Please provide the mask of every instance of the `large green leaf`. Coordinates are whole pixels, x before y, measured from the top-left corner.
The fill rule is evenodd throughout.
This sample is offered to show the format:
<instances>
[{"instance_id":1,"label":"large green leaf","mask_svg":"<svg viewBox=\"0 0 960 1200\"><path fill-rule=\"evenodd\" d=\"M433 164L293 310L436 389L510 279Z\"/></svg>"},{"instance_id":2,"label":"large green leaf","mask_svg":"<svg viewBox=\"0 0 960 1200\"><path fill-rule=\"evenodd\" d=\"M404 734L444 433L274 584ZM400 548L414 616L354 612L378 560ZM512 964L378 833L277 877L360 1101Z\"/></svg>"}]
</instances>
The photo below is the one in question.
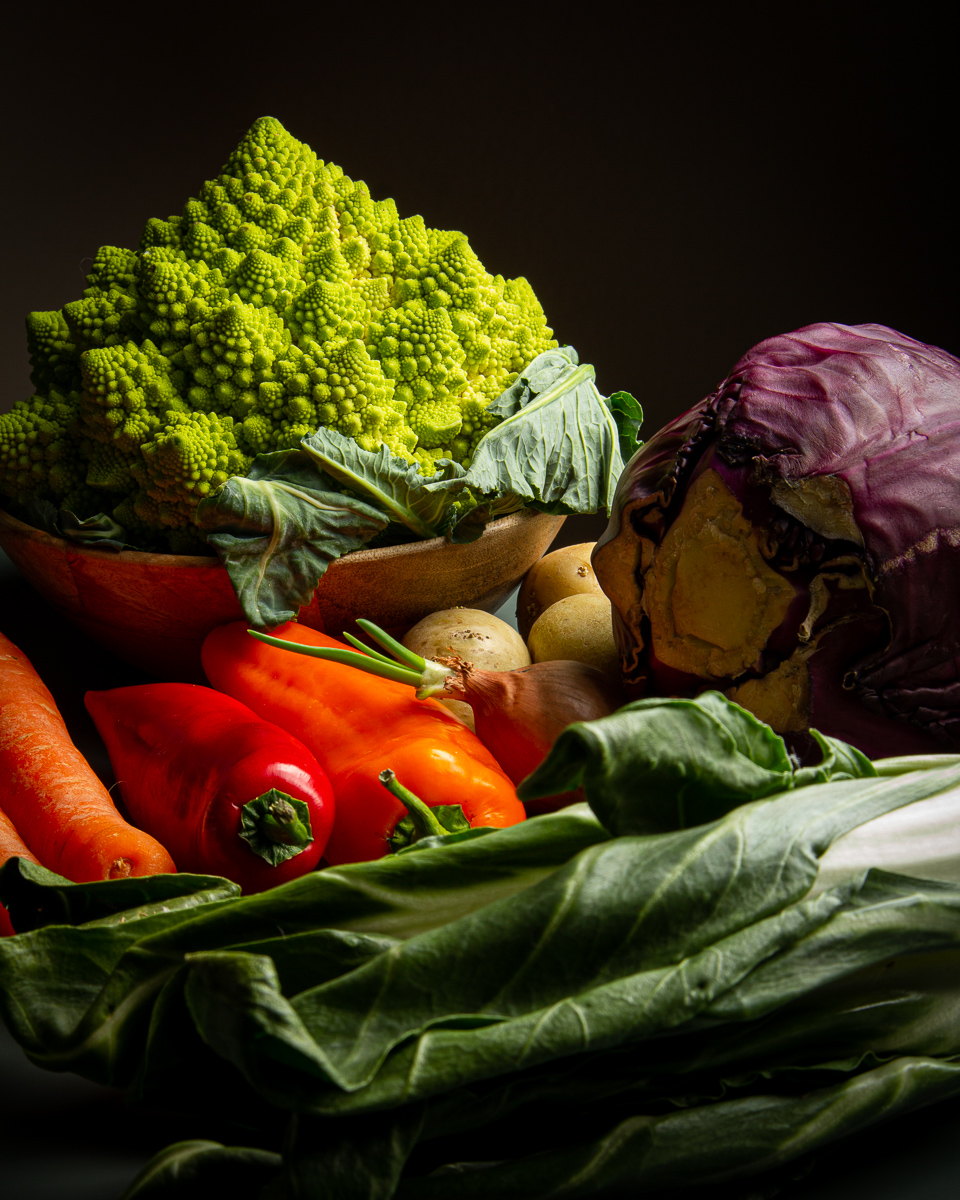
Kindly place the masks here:
<instances>
[{"instance_id":1,"label":"large green leaf","mask_svg":"<svg viewBox=\"0 0 960 1200\"><path fill-rule=\"evenodd\" d=\"M326 1200L389 1200L395 1193L408 1157L422 1135L422 1106L407 1106L373 1121L365 1116L357 1119L343 1118L331 1129L330 1122L318 1121L308 1116L299 1116L293 1121L285 1150L285 1178L291 1195L297 1197L322 1197Z\"/></svg>"},{"instance_id":2,"label":"large green leaf","mask_svg":"<svg viewBox=\"0 0 960 1200\"><path fill-rule=\"evenodd\" d=\"M294 1014L271 987L266 1005L256 992L262 969L237 971L232 977L196 978L208 1023L229 1055L245 1055L244 1071L279 1102L340 1114L333 1123L300 1119L299 1142L285 1158L287 1171L316 1189L320 1173L328 1172L329 1196L389 1195L415 1140L467 1132L500 1121L501 1129L481 1134L488 1155L502 1157L503 1124L527 1129L522 1153L546 1144L581 1145L589 1127L582 1114L615 1114L618 1130L624 1119L664 1100L697 1112L699 1122L722 1122L725 1108L708 1102L753 1090L752 1101L783 1100L793 1089L811 1095L818 1081L878 1070L877 1055L954 1054L960 1046L954 1014L956 987L948 987L939 958L929 954L918 972L909 962L891 972L890 962L923 947L950 946L954 962L960 953L960 889L879 874L852 890L825 923L815 919L806 937L788 938L781 954L757 956L757 964L734 988L724 991L722 976L758 928L714 945L711 984L721 995L690 1021L691 1010L708 998L703 990L689 995L699 964L688 961L648 981L646 1005L638 1006L636 989L630 1003L634 1045L620 1045L616 1054L580 1054L587 1066L570 1072L553 1057L530 1069L500 1075L506 1081L438 1095L423 1109L411 1105L431 1068L434 1048L424 1038L402 1049L385 1076L402 1086L386 1089L380 1076L371 1086L347 1096L328 1088L329 1105L313 1074L323 1065L308 1041L299 1073L283 1035L266 1055L259 1043L275 1034L279 1001L282 1025ZM475 1037L502 1033L500 1026L479 1027L463 1020L430 1035L447 1040L446 1083L461 1077ZM693 1026L689 1035L636 1042L652 1017L663 1031ZM923 1084L913 1101L920 1104L941 1097L940 1086ZM823 1121L808 1150L841 1135ZM246 1023L239 1026L216 1015L224 1000ZM770 1165L747 1156L738 1169L747 1174ZM781 1010L772 1022L757 1020L778 996ZM504 1177L530 1179L520 1158ZM444 1174L451 1196L460 1196L456 1175ZM247 999L238 1006L231 993L238 982ZM419 1185L410 1178L399 1185L398 1196ZM627 1183L637 1163L620 1163ZM884 1113L882 1108L865 1110L867 1123ZM827 1061L810 1058L818 1052L838 1055ZM761 923L768 931L784 923L778 919ZM229 956L206 956L208 962L226 963ZM565 1119L570 1127L558 1137L557 1125ZM744 1112L752 1109L746 1100L733 1100ZM364 1185L363 1159L367 1158L370 1176ZM761 1004L741 1003L752 992ZM788 985L770 988L774 976ZM555 1136L543 1139L544 1122ZM539 1161L556 1152L540 1150ZM516 1110L530 1107L536 1118ZM837 1085L820 1091L837 1095Z\"/></svg>"},{"instance_id":3,"label":"large green leaf","mask_svg":"<svg viewBox=\"0 0 960 1200\"><path fill-rule=\"evenodd\" d=\"M527 1108L540 1111L546 1104L574 1109L629 1092L635 1105L661 1102L695 1103L753 1085L766 1087L771 1079L820 1072L849 1073L872 1061L908 1054L951 1056L960 1052L960 1032L955 1017L960 977L960 938L958 934L958 891L873 873L827 921L765 962L668 1038L648 1039L606 1051L590 1052L451 1089L429 1101L428 1124L435 1136L469 1130ZM405 1052L396 1055L370 1087L349 1095L331 1095L328 1103L334 1111L375 1111L389 1094L389 1084L398 1082ZM417 1076L423 1062L422 1047L417 1046Z\"/></svg>"},{"instance_id":4,"label":"large green leaf","mask_svg":"<svg viewBox=\"0 0 960 1200\"><path fill-rule=\"evenodd\" d=\"M309 456L302 451L289 450L258 456L247 476L234 476L197 507L197 522L225 565L247 620L256 627L269 628L296 617L299 607L308 603L330 562L365 544L388 525L386 515L354 496L341 491L317 469Z\"/></svg>"},{"instance_id":5,"label":"large green leaf","mask_svg":"<svg viewBox=\"0 0 960 1200\"><path fill-rule=\"evenodd\" d=\"M503 896L513 896L553 872L583 848L606 839L606 833L584 805L454 845L311 873L280 887L247 897L232 898L236 885L203 877L167 876L79 885L10 863L4 872L8 897L23 889L35 912L35 920L70 921L95 913L99 920L77 926L53 924L0 941L0 1011L14 1035L35 1062L57 1069L69 1069L103 1083L126 1086L136 1074L157 999L192 954L235 949L255 955L258 942L266 942L266 954L277 954L280 974L299 991L355 967L370 951L369 937L406 938L443 924ZM292 967L275 940L292 939L308 934L309 948ZM135 908L118 911L104 899L113 888L120 903L133 901ZM162 1032L153 1030L154 1060L163 1059ZM178 898L172 893L186 882L195 889Z\"/></svg>"},{"instance_id":6,"label":"large green leaf","mask_svg":"<svg viewBox=\"0 0 960 1200\"><path fill-rule=\"evenodd\" d=\"M198 981L196 994L215 993L220 1003L196 1015L202 1036L235 1064L258 1089L280 1096L278 1084L302 1106L334 1112L345 1110L339 1093L366 1089L359 1106L385 1107L441 1093L449 1087L666 1032L691 1019L764 959L829 918L840 900L827 892L815 900L777 912L674 962L637 968L625 952L618 962L571 962L566 974L534 950L529 972L510 962L515 978L508 978L494 965L481 972L472 954L461 954L452 978L450 946L456 937L472 949L470 927L457 922L446 945L428 934L382 955L347 976L286 1002L276 989L268 999L263 976L248 962L217 963L231 969ZM563 940L576 960L588 957L568 931ZM441 949L447 958L446 976L437 965ZM387 1057L397 1047L396 1062ZM383 1080L376 1077L387 1062ZM491 921L505 914L489 913Z\"/></svg>"},{"instance_id":7,"label":"large green leaf","mask_svg":"<svg viewBox=\"0 0 960 1200\"><path fill-rule=\"evenodd\" d=\"M350 491L363 497L391 521L406 526L418 537L427 539L444 536L453 520L455 502L464 488L465 472L459 464L447 459L440 459L437 473L431 477L420 474L417 465L396 457L384 445L376 452L365 451L355 441L334 430L321 429L301 441L302 449L320 469Z\"/></svg>"},{"instance_id":8,"label":"large green leaf","mask_svg":"<svg viewBox=\"0 0 960 1200\"><path fill-rule=\"evenodd\" d=\"M611 511L616 484L623 467L618 426L611 410L596 389L594 367L580 364L572 346L543 353L533 360L513 385L487 410L503 419L479 441L465 478L467 486L481 497L511 493L532 506L546 512L567 514Z\"/></svg>"},{"instance_id":9,"label":"large green leaf","mask_svg":"<svg viewBox=\"0 0 960 1200\"><path fill-rule=\"evenodd\" d=\"M798 1095L762 1094L655 1115L626 1113L600 1136L577 1138L573 1132L564 1147L503 1162L481 1160L452 1165L429 1176L403 1180L395 1194L398 1200L524 1200L570 1200L601 1195L644 1195L700 1185L711 1186L776 1168L878 1122L960 1094L960 1064L922 1057L907 1057L882 1065L837 1084Z\"/></svg>"},{"instance_id":10,"label":"large green leaf","mask_svg":"<svg viewBox=\"0 0 960 1200\"><path fill-rule=\"evenodd\" d=\"M960 1052L954 1012L960 984L960 887L871 871L817 892L820 858L847 831L960 786L960 763L901 774L814 782L735 807L714 822L663 833L610 838L583 805L463 842L319 872L258 895L186 903L189 893L151 900L149 880L138 881L129 921L96 891L74 906L62 899L73 887L56 878L7 871L38 898L46 887L61 900L38 907L38 921L99 914L85 925L49 924L0 942L0 1001L9 1024L34 1061L112 1082L136 1082L139 1093L190 1109L201 1102L279 1142L279 1122L294 1111L276 1196L423 1197L591 1195L602 1189L704 1182L764 1170L892 1112L955 1093L959 1083L940 1058ZM752 726L726 728L732 710L720 707L716 718L739 754L776 772L781 752ZM197 1161L205 1182L243 1162L246 1149L208 1148ZM178 1150L156 1168L152 1195L175 1194L178 1160L188 1169L193 1152ZM839 746L830 760L842 774L861 769ZM726 1145L738 1120L756 1122L738 1148ZM449 1163L439 1174L424 1173L423 1163Z\"/></svg>"},{"instance_id":11,"label":"large green leaf","mask_svg":"<svg viewBox=\"0 0 960 1200\"><path fill-rule=\"evenodd\" d=\"M296 996L288 1007L318 1043L301 1068L348 1092L369 1086L377 1105L400 1102L504 1071L645 1036L693 1017L764 959L829 918L846 896L843 887L810 902L803 899L816 879L818 856L835 837L871 816L932 793L960 775L958 768L897 778L812 786L771 801L741 807L713 825L649 838L619 838L581 852L569 865L513 899L501 900L386 951L349 974ZM274 1064L302 1051L300 1038L288 1053L271 1020L254 1038L248 1029L234 1047L219 1046L252 1079L274 1078ZM230 987L245 995L242 964L230 963ZM340 1103L317 1086L313 1105ZM303 1103L311 1088L303 1079L295 1085ZM256 1007L246 998L241 1006L248 1015Z\"/></svg>"},{"instance_id":12,"label":"large green leaf","mask_svg":"<svg viewBox=\"0 0 960 1200\"><path fill-rule=\"evenodd\" d=\"M819 766L797 770L782 738L746 710L716 692L705 692L694 699L652 698L629 703L609 717L570 725L557 739L543 763L519 786L518 793L524 801L583 787L588 801L604 825L614 834L635 834L683 828L714 820L734 806L798 786L876 775L870 762L851 746L816 734L825 756Z\"/></svg>"},{"instance_id":13,"label":"large green leaf","mask_svg":"<svg viewBox=\"0 0 960 1200\"><path fill-rule=\"evenodd\" d=\"M208 1140L191 1140L173 1144L154 1156L124 1192L120 1200L162 1200L166 1197L175 1197L179 1200L206 1200L217 1192L230 1196L231 1200L261 1200L263 1186L280 1175L282 1164L281 1156L274 1152L253 1147L224 1146Z\"/></svg>"},{"instance_id":14,"label":"large green leaf","mask_svg":"<svg viewBox=\"0 0 960 1200\"><path fill-rule=\"evenodd\" d=\"M220 877L181 873L80 883L74 883L26 859L11 859L0 868L0 902L5 905L19 933L52 924L82 924L96 921L101 923L122 920L125 924L161 913L239 896L239 886Z\"/></svg>"}]
</instances>

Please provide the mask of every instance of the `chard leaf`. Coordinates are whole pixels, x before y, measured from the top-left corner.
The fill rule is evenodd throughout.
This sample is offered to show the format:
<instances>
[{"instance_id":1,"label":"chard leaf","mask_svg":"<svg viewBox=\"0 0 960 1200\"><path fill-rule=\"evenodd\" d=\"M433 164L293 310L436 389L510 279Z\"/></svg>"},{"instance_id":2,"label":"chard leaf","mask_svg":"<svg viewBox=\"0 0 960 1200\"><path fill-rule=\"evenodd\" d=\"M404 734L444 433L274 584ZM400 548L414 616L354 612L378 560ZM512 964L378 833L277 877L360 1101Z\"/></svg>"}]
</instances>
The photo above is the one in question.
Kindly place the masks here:
<instances>
[{"instance_id":1,"label":"chard leaf","mask_svg":"<svg viewBox=\"0 0 960 1200\"><path fill-rule=\"evenodd\" d=\"M343 486L360 495L392 521L405 525L422 539L444 536L453 518L453 504L464 487L466 473L459 464L447 459L438 460L438 472L432 476L421 475L416 465L396 457L385 445L375 452L365 451L353 440L333 430L323 428L302 440L302 449L320 469Z\"/></svg>"},{"instance_id":2,"label":"chard leaf","mask_svg":"<svg viewBox=\"0 0 960 1200\"><path fill-rule=\"evenodd\" d=\"M318 1047L289 1001L282 995L275 966L270 956L253 953L224 950L200 952L190 955L184 993L189 1012L204 1042L222 1057L233 1063L250 1083L269 1100L283 1104L296 1094L297 1075L314 1076L323 1070L323 1060Z\"/></svg>"},{"instance_id":3,"label":"chard leaf","mask_svg":"<svg viewBox=\"0 0 960 1200\"><path fill-rule=\"evenodd\" d=\"M26 859L13 859L0 868L0 903L4 904L18 933L53 924L105 923L121 920L126 924L160 912L204 904L238 895L240 888L224 878L183 873L78 883L74 883Z\"/></svg>"},{"instance_id":4,"label":"chard leaf","mask_svg":"<svg viewBox=\"0 0 960 1200\"><path fill-rule=\"evenodd\" d=\"M247 476L233 476L211 497L201 502L197 510L198 524L223 561L249 624L268 629L295 617L300 606L307 604L331 561L363 545L388 524L381 511L337 489L304 452L289 450L258 456Z\"/></svg>"},{"instance_id":5,"label":"chard leaf","mask_svg":"<svg viewBox=\"0 0 960 1200\"><path fill-rule=\"evenodd\" d=\"M713 1189L720 1183L772 1170L871 1125L960 1094L960 1064L921 1057L903 1057L839 1083L798 1095L757 1095L655 1115L624 1113L600 1136L577 1138L575 1132L558 1148L512 1160L453 1164L426 1177L405 1180L397 1196L403 1200L489 1200L546 1200L604 1195L648 1195L697 1185Z\"/></svg>"},{"instance_id":6,"label":"chard leaf","mask_svg":"<svg viewBox=\"0 0 960 1200\"><path fill-rule=\"evenodd\" d=\"M285 1157L289 1194L298 1197L322 1197L326 1200L392 1200L408 1158L422 1133L422 1106L408 1106L395 1113L386 1114L373 1122L366 1116L356 1119L346 1118L337 1122L335 1132L330 1129L330 1122L304 1116L295 1121L285 1148Z\"/></svg>"},{"instance_id":7,"label":"chard leaf","mask_svg":"<svg viewBox=\"0 0 960 1200\"><path fill-rule=\"evenodd\" d=\"M212 1048L251 1024L241 1011L236 1017L231 1031L221 1022L208 1044L201 1035L205 1002L201 994L196 1018L187 1003L187 985L195 988L198 970L218 988L229 987L233 1005L245 985L256 993L257 979L266 967L273 988L279 982L278 1007L283 1008L287 996L350 971L394 944L395 939L319 929L297 934L260 940L231 947L229 951L198 952L186 957L182 966L169 977L156 998L135 1086L138 1097L164 1107L183 1109L186 1103L203 1116L206 1097L217 1095L220 1115L248 1128L274 1129L279 1113L238 1074L235 1067ZM230 984L230 975L240 973L241 988ZM285 1104L297 1088L284 1088ZM189 1097L182 1086L185 1078L191 1081Z\"/></svg>"},{"instance_id":8,"label":"chard leaf","mask_svg":"<svg viewBox=\"0 0 960 1200\"><path fill-rule=\"evenodd\" d=\"M939 986L930 991L946 989L955 1015L955 994L951 994L960 966L960 885L918 879L872 870L853 889L846 905L828 923L761 965L749 977L710 1007L707 1014L714 1019L739 1022L756 1019L830 984L833 990L812 1003L833 1009L833 1025L827 1032L834 1045L820 1048L820 1053L928 1053L955 1054L960 1052L960 1030L953 1015L941 1013L939 1022L932 1020L929 1004L917 1005L925 981L929 988L931 960L938 963ZM847 1009L847 1019L859 1009L850 1003L852 994L862 1001L868 986L879 1012L868 1013L870 1028L868 1040L859 1035L857 1045L840 1044L845 1033L836 1013L841 1004ZM880 1012L892 998L914 1002L911 1020L898 1010L891 1026L891 1013ZM901 961L893 977L883 977L902 959L922 952L927 956L925 980L924 964ZM880 965L884 973L861 974ZM786 1014L788 1028L797 1014Z\"/></svg>"},{"instance_id":9,"label":"chard leaf","mask_svg":"<svg viewBox=\"0 0 960 1200\"><path fill-rule=\"evenodd\" d=\"M584 787L586 798L606 828L617 835L644 833L683 828L713 820L734 806L791 788L794 767L782 738L753 715L714 691L689 699L647 699L630 703L608 717L572 725L560 735L544 762L522 783L517 792L525 800Z\"/></svg>"},{"instance_id":10,"label":"chard leaf","mask_svg":"<svg viewBox=\"0 0 960 1200\"><path fill-rule=\"evenodd\" d=\"M260 1200L262 1188L281 1173L282 1162L280 1154L258 1148L229 1146L206 1140L189 1140L172 1144L154 1156L139 1173L124 1192L120 1200L162 1200L166 1197L182 1200L201 1200L218 1192L235 1200Z\"/></svg>"},{"instance_id":11,"label":"chard leaf","mask_svg":"<svg viewBox=\"0 0 960 1200\"><path fill-rule=\"evenodd\" d=\"M697 1103L797 1072L849 1073L901 1054L955 1055L960 1048L960 1036L955 1017L957 988L960 983L960 940L958 936L958 888L945 892L927 884L873 871L835 916L778 956L762 963L691 1022L687 1031L602 1053L592 1053L444 1093L429 1102L429 1125L442 1133L465 1131L533 1105L540 1112L546 1103L574 1109L619 1095L632 1107L663 1101ZM353 1108L382 1092L393 1065L366 1092L346 1099Z\"/></svg>"},{"instance_id":12,"label":"chard leaf","mask_svg":"<svg viewBox=\"0 0 960 1200\"><path fill-rule=\"evenodd\" d=\"M828 919L840 901L826 892L817 899L785 908L669 963L654 955L645 967L633 937L619 964L593 964L584 979L582 946L568 942L578 953L563 989L557 987L564 974L552 964L545 980L510 978L524 972L487 970L481 1007L474 1008L440 979L428 966L436 961L431 954L416 962L419 945L400 946L343 979L297 997L292 1004L322 1051L324 1071L340 1091L328 1090L330 1111L345 1111L339 1092L365 1091L359 1104L380 1107L446 1092L452 1080L462 1085L593 1050L605 1049L672 1031L698 1015L763 960ZM355 1023L339 1004L346 998L365 1018L361 1042L348 1040ZM458 973L477 970L472 955L458 964ZM375 981L383 991L376 999L364 988ZM604 905L592 915L595 922L607 913ZM533 960L541 959L535 931ZM323 1094L318 1088L314 1104L323 1105ZM505 995L490 986L500 983Z\"/></svg>"},{"instance_id":13,"label":"chard leaf","mask_svg":"<svg viewBox=\"0 0 960 1200\"><path fill-rule=\"evenodd\" d=\"M794 786L804 786L809 783L848 778L875 777L878 773L877 769L867 757L853 746L836 738L823 735L816 730L810 729L810 735L822 750L822 761L817 765L797 770L794 777Z\"/></svg>"},{"instance_id":14,"label":"chard leaf","mask_svg":"<svg viewBox=\"0 0 960 1200\"><path fill-rule=\"evenodd\" d=\"M614 417L595 386L593 366L580 365L572 346L545 352L533 360L514 384L489 406L487 411L504 419L480 439L465 478L467 486L482 497L511 493L539 510L556 514L593 513L602 508L610 512L618 477L623 467L618 429Z\"/></svg>"},{"instance_id":15,"label":"chard leaf","mask_svg":"<svg viewBox=\"0 0 960 1200\"><path fill-rule=\"evenodd\" d=\"M629 703L607 718L573 724L562 733L543 762L517 789L522 800L556 794L583 786L588 801L604 825L615 835L645 833L683 828L713 820L737 805L792 788L830 781L874 777L878 774L866 756L844 742L811 732L823 751L823 761L815 767L796 769L782 738L749 712L717 692L705 692L693 699L651 698Z\"/></svg>"},{"instance_id":16,"label":"chard leaf","mask_svg":"<svg viewBox=\"0 0 960 1200\"><path fill-rule=\"evenodd\" d=\"M859 780L813 786L738 808L713 825L650 837L621 837L582 852L569 865L517 897L495 903L392 949L349 975L297 997L292 1004L321 1045L325 1074L342 1090L373 1087L374 1076L385 1072L376 1104L427 1095L450 1084L534 1064L544 1055L561 1056L629 1040L691 1017L760 961L830 917L852 884L822 894L826 908L803 900L816 880L818 857L835 838L871 817L942 790L960 776L957 769L882 780ZM384 1065L394 1050L399 1058L389 1070ZM415 1058L416 1083L408 1076ZM453 1021L457 1034L443 1031Z\"/></svg>"},{"instance_id":17,"label":"chard leaf","mask_svg":"<svg viewBox=\"0 0 960 1200\"><path fill-rule=\"evenodd\" d=\"M167 985L181 972L187 954L236 949L255 956L257 942L268 941L268 954L278 939L325 931L296 969L277 964L280 981L315 984L356 966L368 953L381 950L365 937L410 937L504 896L512 896L549 875L584 847L605 840L607 835L584 804L477 838L412 854L311 873L282 886L249 897L214 898L204 877L166 876L78 885L36 875L29 881L37 922L82 919L92 911L110 918L110 924L53 924L0 941L0 1014L34 1062L114 1086L127 1086L142 1069L147 1040L153 1065L177 1061L184 1023L169 1016L150 1034L160 996L182 994ZM116 912L114 906L62 905L57 893L97 896L116 889L121 904L134 888L134 909ZM175 908L169 889L177 882L190 880L194 888ZM21 864L12 862L3 872L7 884ZM142 904L153 901L153 912L141 919ZM12 897L21 884L15 882L5 893Z\"/></svg>"},{"instance_id":18,"label":"chard leaf","mask_svg":"<svg viewBox=\"0 0 960 1200\"><path fill-rule=\"evenodd\" d=\"M952 1056L960 1052L960 1037L955 1020L957 979L960 974L960 889L873 872L866 884L835 893L830 913L806 901L713 944L714 958L699 954L670 967L643 972L575 997L575 1011L584 1045L576 1049L574 1025L564 1031L562 1018L569 1001L535 1014L486 1025L460 1018L460 1029L436 1024L393 1051L369 1085L357 1091L317 1093L316 1104L330 1114L370 1112L417 1098L431 1099L430 1123L440 1131L465 1130L529 1104L587 1104L621 1092L655 1102L680 1090L718 1097L748 1072L763 1078L812 1062L836 1061L838 1070L852 1071L870 1055L931 1054ZM611 1007L629 1032L611 1054L612 1038L601 1034ZM750 960L754 962L731 987L724 987L724 978ZM566 1033L568 1054L581 1054L580 1062L559 1062ZM780 938L780 949L765 958L761 950ZM670 1038L648 1040L653 1032L669 1032ZM464 1090L448 1088L452 1079Z\"/></svg>"}]
</instances>

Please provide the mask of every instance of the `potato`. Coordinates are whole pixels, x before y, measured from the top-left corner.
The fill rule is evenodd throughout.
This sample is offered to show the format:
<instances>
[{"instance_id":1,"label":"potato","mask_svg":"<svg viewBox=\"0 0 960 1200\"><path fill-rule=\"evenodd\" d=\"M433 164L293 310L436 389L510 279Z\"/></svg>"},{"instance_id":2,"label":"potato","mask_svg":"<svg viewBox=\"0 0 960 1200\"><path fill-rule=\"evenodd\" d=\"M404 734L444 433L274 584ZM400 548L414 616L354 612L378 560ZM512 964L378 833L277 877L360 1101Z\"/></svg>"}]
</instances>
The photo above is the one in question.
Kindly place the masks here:
<instances>
[{"instance_id":1,"label":"potato","mask_svg":"<svg viewBox=\"0 0 960 1200\"><path fill-rule=\"evenodd\" d=\"M434 659L438 657L456 655L484 670L505 671L529 665L531 658L523 638L510 625L488 612L462 607L432 613L412 627L402 639L404 646L425 658ZM473 713L470 705L462 701L443 699L443 703L465 724L474 728Z\"/></svg>"},{"instance_id":2,"label":"potato","mask_svg":"<svg viewBox=\"0 0 960 1200\"><path fill-rule=\"evenodd\" d=\"M602 594L581 593L564 597L552 604L535 621L528 637L528 645L533 662L563 659L579 661L596 667L615 680L620 680L619 657L613 633L611 602Z\"/></svg>"},{"instance_id":3,"label":"potato","mask_svg":"<svg viewBox=\"0 0 960 1200\"><path fill-rule=\"evenodd\" d=\"M591 553L596 543L590 542L563 547L549 553L535 563L523 580L517 599L517 624L522 637L527 638L534 623L550 606L565 597L578 594L604 596L591 565Z\"/></svg>"},{"instance_id":4,"label":"potato","mask_svg":"<svg viewBox=\"0 0 960 1200\"><path fill-rule=\"evenodd\" d=\"M490 613L464 607L457 607L436 612L424 618L410 629L402 640L405 646L426 658L455 654L485 670L510 670L530 664L530 655L522 637L507 623Z\"/></svg>"}]
</instances>

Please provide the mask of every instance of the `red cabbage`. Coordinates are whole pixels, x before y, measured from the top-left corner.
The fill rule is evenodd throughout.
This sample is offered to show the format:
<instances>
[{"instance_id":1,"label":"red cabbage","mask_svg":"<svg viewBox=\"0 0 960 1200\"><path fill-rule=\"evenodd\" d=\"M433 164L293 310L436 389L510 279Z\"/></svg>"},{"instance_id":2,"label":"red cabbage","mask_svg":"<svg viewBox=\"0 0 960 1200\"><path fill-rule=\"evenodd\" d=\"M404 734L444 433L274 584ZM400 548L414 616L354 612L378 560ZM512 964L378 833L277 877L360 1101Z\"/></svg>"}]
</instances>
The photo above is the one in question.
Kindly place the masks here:
<instances>
[{"instance_id":1,"label":"red cabbage","mask_svg":"<svg viewBox=\"0 0 960 1200\"><path fill-rule=\"evenodd\" d=\"M593 555L597 577L611 599L626 685L631 695L693 695L707 688L722 690L783 733L801 736L809 726L850 742L871 756L934 751L960 742L960 360L883 326L822 323L768 339L747 352L716 391L654 435L628 463L620 479L611 520Z\"/></svg>"}]
</instances>

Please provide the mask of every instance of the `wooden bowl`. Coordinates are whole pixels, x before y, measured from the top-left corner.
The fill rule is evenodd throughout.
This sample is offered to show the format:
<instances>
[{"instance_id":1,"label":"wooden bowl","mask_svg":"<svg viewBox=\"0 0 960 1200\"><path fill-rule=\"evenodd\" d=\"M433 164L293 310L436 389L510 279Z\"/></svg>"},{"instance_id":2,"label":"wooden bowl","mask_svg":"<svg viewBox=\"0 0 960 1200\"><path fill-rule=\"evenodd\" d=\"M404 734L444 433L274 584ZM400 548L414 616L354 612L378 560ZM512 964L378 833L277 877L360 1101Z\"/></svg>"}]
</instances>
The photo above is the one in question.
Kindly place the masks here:
<instances>
[{"instance_id":1,"label":"wooden bowl","mask_svg":"<svg viewBox=\"0 0 960 1200\"><path fill-rule=\"evenodd\" d=\"M226 571L218 558L88 549L33 528L0 510L0 545L30 583L68 621L123 660L162 680L203 681L199 650L208 631L243 616ZM356 633L355 618L366 617L399 636L430 612L458 605L495 611L552 542L565 518L524 510L492 522L478 541L456 546L440 538L385 548L356 551L330 564L309 605L301 608L297 620L339 638L345 628Z\"/></svg>"}]
</instances>

